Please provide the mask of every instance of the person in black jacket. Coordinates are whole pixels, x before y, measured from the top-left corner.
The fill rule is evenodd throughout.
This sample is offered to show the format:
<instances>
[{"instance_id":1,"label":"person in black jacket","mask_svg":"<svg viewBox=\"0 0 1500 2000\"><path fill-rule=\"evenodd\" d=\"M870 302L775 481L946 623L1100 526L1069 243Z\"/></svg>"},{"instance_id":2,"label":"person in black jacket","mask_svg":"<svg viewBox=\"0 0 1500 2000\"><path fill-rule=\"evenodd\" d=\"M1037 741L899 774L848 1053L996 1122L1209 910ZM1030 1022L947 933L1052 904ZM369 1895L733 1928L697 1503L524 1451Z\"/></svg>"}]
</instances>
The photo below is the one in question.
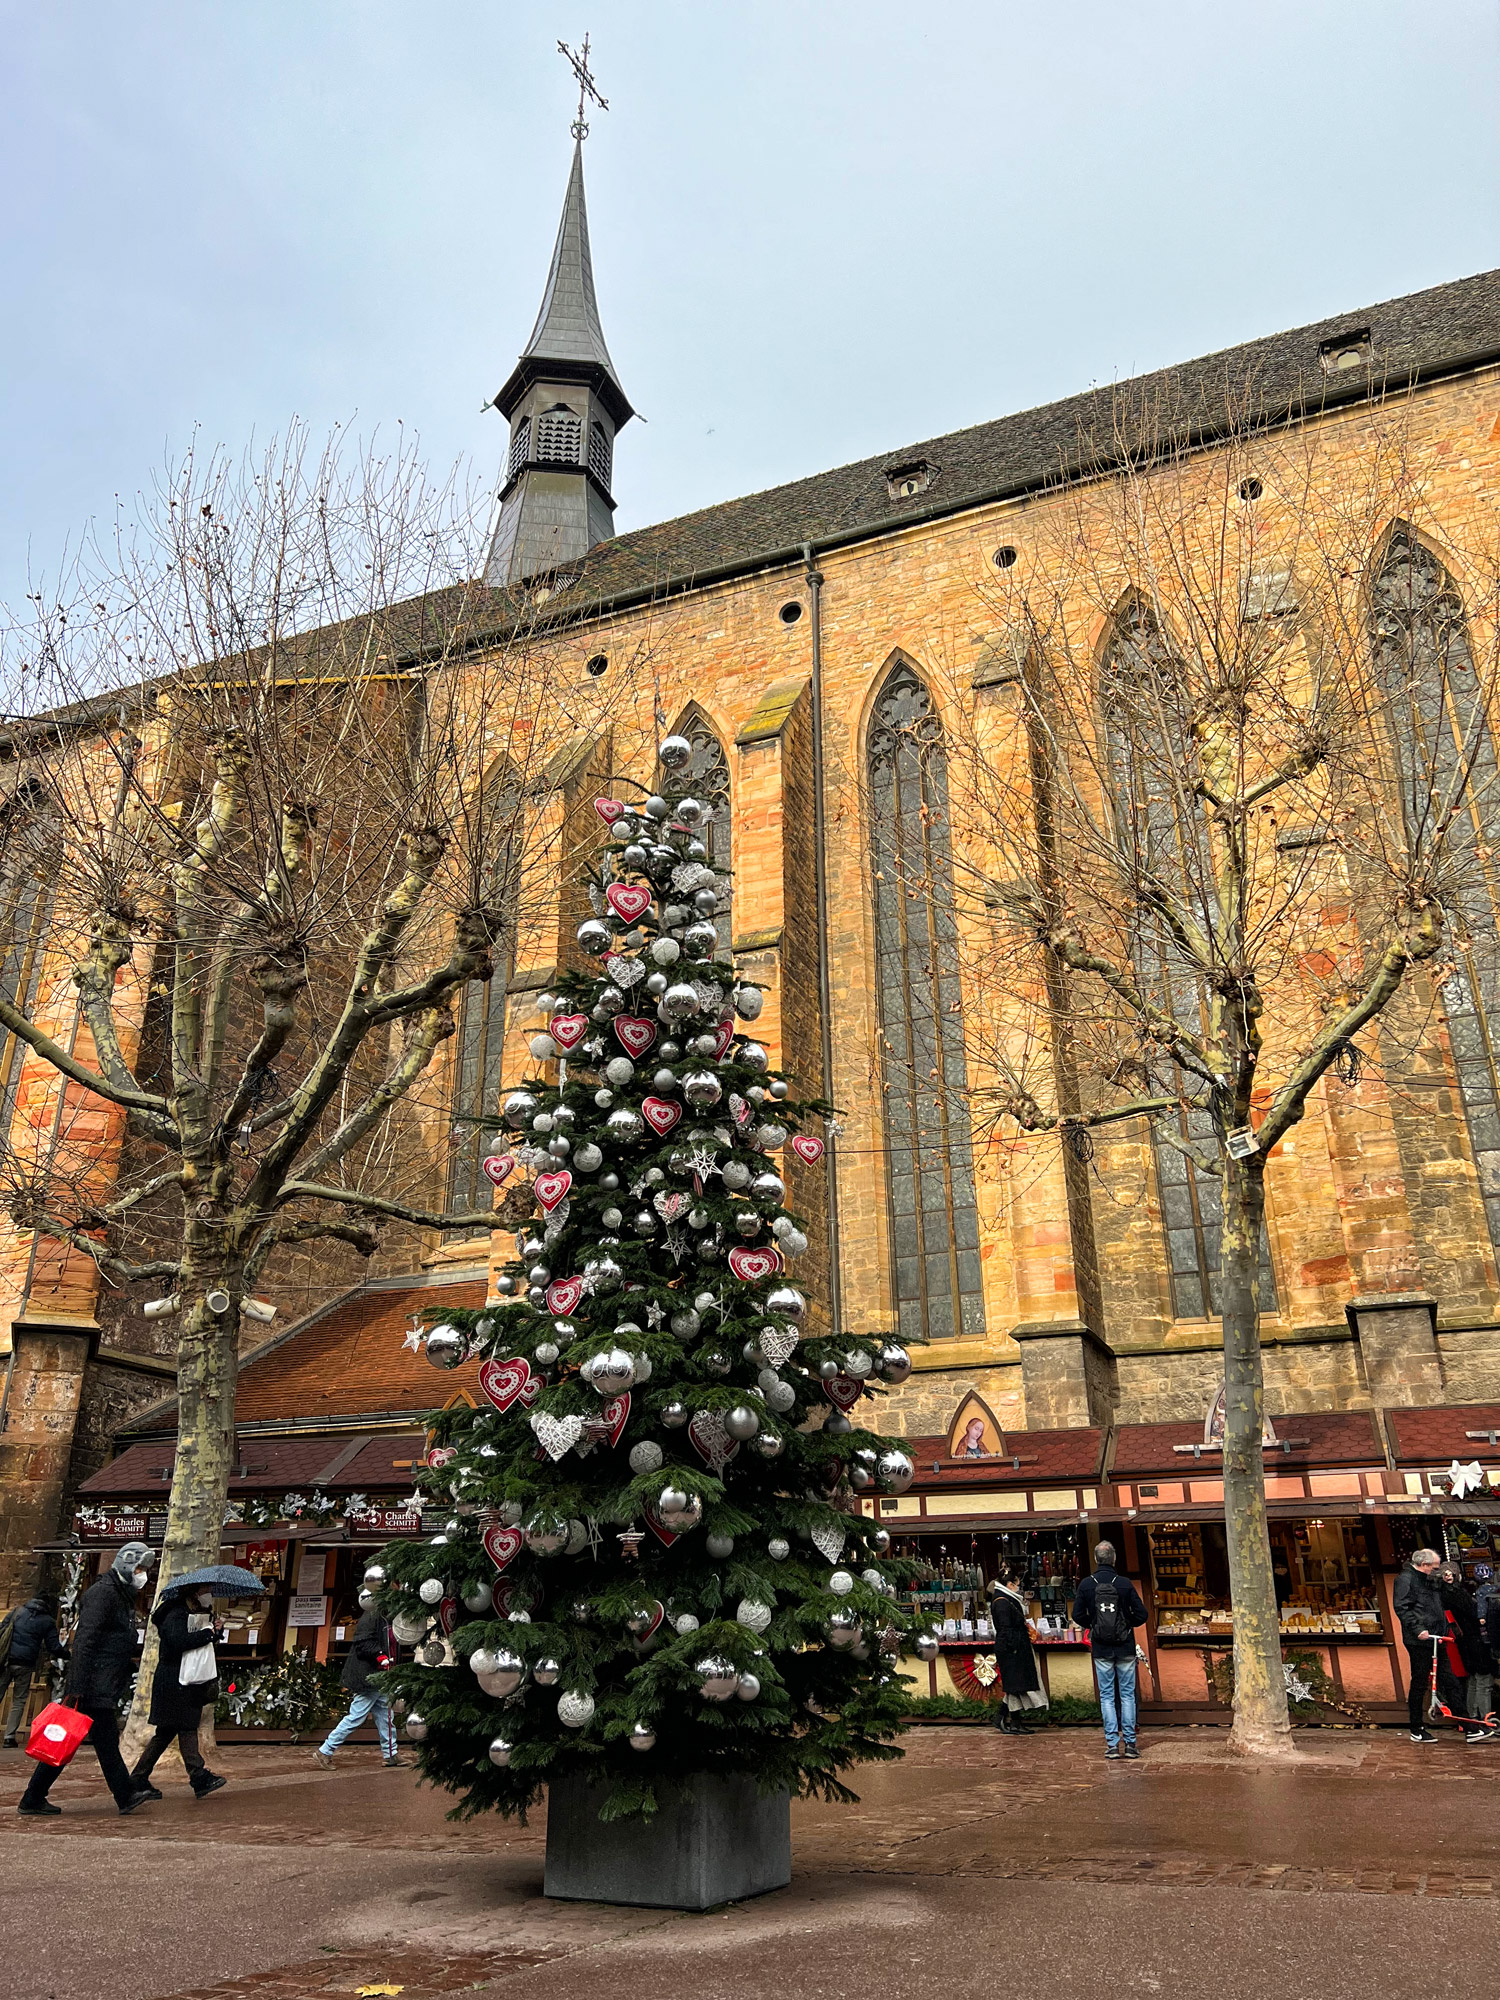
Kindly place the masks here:
<instances>
[{"instance_id":1,"label":"person in black jacket","mask_svg":"<svg viewBox=\"0 0 1500 2000\"><path fill-rule=\"evenodd\" d=\"M997 1708L997 1725L1003 1733L1030 1733L1027 1717L1031 1710L1045 1710L1050 1704L1042 1687L1029 1624L1029 1604L1014 1573L1003 1571L996 1581L990 1603L996 1661L1003 1697Z\"/></svg>"},{"instance_id":2,"label":"person in black jacket","mask_svg":"<svg viewBox=\"0 0 1500 2000\"><path fill-rule=\"evenodd\" d=\"M67 1658L67 1650L60 1638L54 1614L47 1600L37 1595L14 1612L11 1623L8 1653L0 1670L0 1709L4 1706L6 1692L10 1691L10 1708L4 1731L3 1747L17 1748L18 1733L29 1698L35 1670L44 1652L56 1659Z\"/></svg>"},{"instance_id":3,"label":"person in black jacket","mask_svg":"<svg viewBox=\"0 0 1500 2000\"><path fill-rule=\"evenodd\" d=\"M213 1651L212 1590L205 1588L186 1592L168 1587L152 1616L159 1635L158 1661L153 1678L149 1720L155 1732L136 1761L132 1782L158 1800L164 1795L150 1782L154 1766L175 1737L194 1794L200 1799L225 1786L227 1779L208 1770L197 1739L204 1706L216 1698L218 1683Z\"/></svg>"},{"instance_id":4,"label":"person in black jacket","mask_svg":"<svg viewBox=\"0 0 1500 2000\"><path fill-rule=\"evenodd\" d=\"M120 1753L118 1706L128 1691L136 1661L137 1637L135 1602L147 1579L151 1553L146 1543L127 1543L116 1555L113 1566L82 1595L63 1700L92 1720L88 1738L121 1814L130 1814L149 1799L151 1793L133 1784ZM47 1796L60 1768L38 1761L18 1807L20 1815L55 1815L60 1809L50 1803Z\"/></svg>"},{"instance_id":5,"label":"person in black jacket","mask_svg":"<svg viewBox=\"0 0 1500 2000\"><path fill-rule=\"evenodd\" d=\"M1115 1547L1102 1539L1095 1547L1095 1573L1080 1582L1073 1609L1073 1623L1088 1629L1106 1739L1106 1759L1137 1758L1137 1631L1146 1624L1145 1607L1133 1583L1115 1570Z\"/></svg>"},{"instance_id":6,"label":"person in black jacket","mask_svg":"<svg viewBox=\"0 0 1500 2000\"><path fill-rule=\"evenodd\" d=\"M1433 1664L1433 1639L1442 1639L1448 1632L1446 1613L1436 1575L1441 1559L1436 1551L1422 1546L1414 1551L1394 1584L1393 1605L1408 1654L1409 1672L1409 1723L1412 1742L1431 1743L1438 1739L1426 1728L1426 1705ZM1437 1656L1438 1693L1444 1703L1456 1714L1465 1713L1465 1695L1448 1662L1445 1646L1439 1645Z\"/></svg>"},{"instance_id":7,"label":"person in black jacket","mask_svg":"<svg viewBox=\"0 0 1500 2000\"><path fill-rule=\"evenodd\" d=\"M1440 1565L1436 1573L1440 1596L1455 1629L1459 1653L1465 1672L1465 1714L1482 1725L1491 1710L1494 1668L1474 1596L1465 1583L1459 1566L1450 1561Z\"/></svg>"},{"instance_id":8,"label":"person in black jacket","mask_svg":"<svg viewBox=\"0 0 1500 2000\"><path fill-rule=\"evenodd\" d=\"M390 1620L372 1604L363 1612L355 1628L351 1649L342 1671L341 1686L354 1697L348 1711L314 1754L318 1764L332 1769L334 1752L356 1728L373 1717L386 1768L399 1766L394 1724L388 1696L380 1686L371 1686L371 1677L396 1660L398 1647Z\"/></svg>"}]
</instances>

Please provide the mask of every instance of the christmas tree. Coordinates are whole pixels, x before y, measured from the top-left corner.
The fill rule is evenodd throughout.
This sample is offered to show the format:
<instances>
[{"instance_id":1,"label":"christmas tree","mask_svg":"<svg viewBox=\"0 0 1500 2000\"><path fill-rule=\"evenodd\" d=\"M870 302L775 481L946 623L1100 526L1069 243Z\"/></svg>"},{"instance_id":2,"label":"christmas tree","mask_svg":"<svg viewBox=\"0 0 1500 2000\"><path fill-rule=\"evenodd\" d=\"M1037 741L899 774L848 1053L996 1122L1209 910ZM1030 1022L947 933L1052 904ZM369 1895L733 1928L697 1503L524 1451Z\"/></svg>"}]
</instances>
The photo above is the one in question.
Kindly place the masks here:
<instances>
[{"instance_id":1,"label":"christmas tree","mask_svg":"<svg viewBox=\"0 0 1500 2000\"><path fill-rule=\"evenodd\" d=\"M716 918L724 888L700 838L709 807L666 784L638 805L598 801L608 834L577 941L602 971L566 977L539 1002L549 1021L530 1049L556 1080L533 1079L508 1097L486 1169L514 1206L528 1173L535 1212L498 1284L504 1302L427 1326L427 1359L444 1368L479 1355L484 1406L440 1411L419 1485L446 1525L428 1541L391 1545L368 1579L419 1661L391 1672L426 1777L460 1795L457 1811L523 1814L553 1779L580 1772L609 1788L604 1818L657 1810L675 1777L750 1772L763 1788L852 1799L838 1774L861 1760L892 1757L905 1703L895 1661L908 1628L886 1530L854 1510L856 1491L903 1491L913 1466L892 1441L852 1427L847 1412L911 1367L901 1346L810 1332L807 1299L790 1272L807 1241L774 1160L788 1140L812 1164L823 1142L797 1128L824 1105L797 1103L750 1031L762 998L720 954ZM669 736L658 752L664 774L683 769L692 746Z\"/></svg>"}]
</instances>

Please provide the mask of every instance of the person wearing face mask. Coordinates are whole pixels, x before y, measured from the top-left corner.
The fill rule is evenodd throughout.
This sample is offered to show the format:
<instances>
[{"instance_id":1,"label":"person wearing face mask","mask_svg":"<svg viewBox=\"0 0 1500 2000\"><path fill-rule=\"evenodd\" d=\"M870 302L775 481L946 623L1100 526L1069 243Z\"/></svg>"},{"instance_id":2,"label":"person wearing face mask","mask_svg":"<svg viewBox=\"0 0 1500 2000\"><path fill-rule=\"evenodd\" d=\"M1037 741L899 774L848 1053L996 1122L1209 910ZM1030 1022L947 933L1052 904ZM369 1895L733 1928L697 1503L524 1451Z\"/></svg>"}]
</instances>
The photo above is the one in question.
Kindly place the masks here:
<instances>
[{"instance_id":1,"label":"person wearing face mask","mask_svg":"<svg viewBox=\"0 0 1500 2000\"><path fill-rule=\"evenodd\" d=\"M223 1787L228 1779L207 1769L197 1741L203 1708L216 1698L218 1683L212 1631L213 1591L209 1586L166 1587L151 1617L159 1636L158 1661L153 1679L149 1720L154 1732L135 1764L131 1781L155 1800L164 1796L151 1782L151 1772L175 1737L193 1792L200 1799Z\"/></svg>"},{"instance_id":2,"label":"person wearing face mask","mask_svg":"<svg viewBox=\"0 0 1500 2000\"><path fill-rule=\"evenodd\" d=\"M132 1814L152 1796L132 1781L120 1752L118 1707L129 1688L137 1653L136 1599L147 1582L151 1551L145 1543L131 1542L119 1551L110 1570L96 1580L81 1597L63 1700L92 1720L87 1738L121 1814ZM60 1811L46 1796L59 1775L59 1767L38 1762L17 1809L22 1816L52 1816Z\"/></svg>"}]
</instances>

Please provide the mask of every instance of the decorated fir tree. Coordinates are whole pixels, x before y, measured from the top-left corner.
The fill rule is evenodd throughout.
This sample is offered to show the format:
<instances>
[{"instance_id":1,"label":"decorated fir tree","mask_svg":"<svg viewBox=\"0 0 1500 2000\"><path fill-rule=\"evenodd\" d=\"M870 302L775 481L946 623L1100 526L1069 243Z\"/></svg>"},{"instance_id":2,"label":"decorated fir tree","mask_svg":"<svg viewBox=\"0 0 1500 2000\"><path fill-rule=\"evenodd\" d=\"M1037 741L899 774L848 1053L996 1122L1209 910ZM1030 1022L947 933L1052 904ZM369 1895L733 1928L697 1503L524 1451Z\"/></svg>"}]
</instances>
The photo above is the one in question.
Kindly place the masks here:
<instances>
[{"instance_id":1,"label":"decorated fir tree","mask_svg":"<svg viewBox=\"0 0 1500 2000\"><path fill-rule=\"evenodd\" d=\"M445 1526L429 1540L391 1546L370 1579L419 1660L392 1673L426 1776L460 1795L460 1812L522 1813L555 1779L583 1774L608 1786L605 1818L657 1810L677 1778L752 1773L762 1789L851 1798L838 1774L861 1760L891 1757L904 1703L895 1660L906 1630L886 1531L854 1510L856 1491L901 1492L912 1464L890 1441L852 1427L847 1412L911 1366L902 1347L810 1333L794 1262L808 1247L775 1161L786 1142L813 1163L823 1142L795 1128L818 1105L796 1104L750 1031L762 1001L721 956L715 918L723 888L699 837L708 808L668 786L639 805L599 801L609 835L578 942L603 970L561 980L531 1054L557 1073L510 1094L486 1170L513 1192L529 1174L535 1213L498 1285L505 1302L427 1327L427 1358L442 1368L478 1355L484 1406L449 1408L432 1419L436 1445L418 1479ZM666 774L686 765L689 743L668 737L658 753ZM451 1635L454 1665L426 1664L445 1657L435 1628Z\"/></svg>"}]
</instances>

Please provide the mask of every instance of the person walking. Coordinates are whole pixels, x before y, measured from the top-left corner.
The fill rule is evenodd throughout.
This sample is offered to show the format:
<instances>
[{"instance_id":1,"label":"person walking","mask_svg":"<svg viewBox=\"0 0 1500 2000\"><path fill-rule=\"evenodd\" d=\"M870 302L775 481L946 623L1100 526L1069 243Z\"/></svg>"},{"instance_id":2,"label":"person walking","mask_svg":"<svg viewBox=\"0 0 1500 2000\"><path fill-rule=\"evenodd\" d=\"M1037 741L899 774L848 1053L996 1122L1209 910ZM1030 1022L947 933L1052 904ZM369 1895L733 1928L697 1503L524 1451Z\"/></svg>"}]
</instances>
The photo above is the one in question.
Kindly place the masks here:
<instances>
[{"instance_id":1,"label":"person walking","mask_svg":"<svg viewBox=\"0 0 1500 2000\"><path fill-rule=\"evenodd\" d=\"M19 1728L23 1722L35 1672L44 1652L54 1659L66 1659L69 1651L60 1639L53 1610L46 1598L36 1595L11 1614L0 1628L0 1646L9 1645L0 1664L0 1710L4 1707L6 1693L10 1692L10 1704L2 1741L5 1748L17 1748Z\"/></svg>"},{"instance_id":2,"label":"person walking","mask_svg":"<svg viewBox=\"0 0 1500 2000\"><path fill-rule=\"evenodd\" d=\"M1095 1547L1095 1573L1080 1582L1073 1608L1073 1623L1088 1630L1106 1740L1106 1760L1137 1759L1137 1631L1146 1624L1146 1609L1132 1581L1116 1572L1116 1548L1103 1539Z\"/></svg>"},{"instance_id":3,"label":"person walking","mask_svg":"<svg viewBox=\"0 0 1500 2000\"><path fill-rule=\"evenodd\" d=\"M398 1647L393 1628L383 1613L373 1604L364 1610L355 1628L351 1649L341 1676L341 1687L354 1697L347 1712L315 1753L315 1760L325 1768L333 1768L335 1750L365 1721L373 1718L387 1769L399 1766L394 1724L388 1695L381 1688L371 1685L371 1676L396 1661Z\"/></svg>"},{"instance_id":4,"label":"person walking","mask_svg":"<svg viewBox=\"0 0 1500 2000\"><path fill-rule=\"evenodd\" d=\"M164 1796L150 1780L156 1763L175 1738L194 1795L201 1799L224 1787L228 1780L208 1770L198 1742L203 1708L215 1700L219 1683L213 1646L212 1615L213 1591L208 1585L185 1588L167 1586L151 1617L159 1636L159 1656L152 1684L149 1720L154 1733L139 1756L131 1774L133 1783L155 1800Z\"/></svg>"},{"instance_id":5,"label":"person walking","mask_svg":"<svg viewBox=\"0 0 1500 2000\"><path fill-rule=\"evenodd\" d=\"M1441 1598L1453 1628L1465 1677L1466 1714L1482 1726L1491 1713L1494 1684L1494 1665L1475 1598L1465 1581L1460 1567L1450 1560L1440 1565L1437 1575Z\"/></svg>"},{"instance_id":6,"label":"person walking","mask_svg":"<svg viewBox=\"0 0 1500 2000\"><path fill-rule=\"evenodd\" d=\"M1033 1645L1028 1602L1013 1571L1001 1571L989 1603L995 1643L996 1664L1003 1694L997 1709L997 1725L1003 1733L1030 1734L1029 1715L1050 1705L1043 1689Z\"/></svg>"},{"instance_id":7,"label":"person walking","mask_svg":"<svg viewBox=\"0 0 1500 2000\"><path fill-rule=\"evenodd\" d=\"M1437 1691L1441 1701L1457 1716L1465 1716L1467 1699L1461 1680L1453 1673L1446 1642L1451 1633L1437 1574L1442 1559L1432 1548L1420 1547L1413 1551L1405 1568L1398 1574L1393 1593L1393 1605L1408 1655L1409 1685L1408 1700L1411 1741L1430 1744L1438 1739L1426 1726L1426 1707L1436 1648ZM1465 1732L1472 1741L1487 1741L1489 1731Z\"/></svg>"},{"instance_id":8,"label":"person walking","mask_svg":"<svg viewBox=\"0 0 1500 2000\"><path fill-rule=\"evenodd\" d=\"M147 1581L151 1552L147 1544L132 1541L119 1550L110 1570L93 1582L80 1601L63 1700L92 1720L88 1740L121 1814L131 1814L150 1799L150 1791L134 1785L120 1753L118 1707L130 1685L137 1649L136 1600ZM56 1815L59 1811L47 1796L61 1768L38 1761L17 1809L22 1816Z\"/></svg>"}]
</instances>

